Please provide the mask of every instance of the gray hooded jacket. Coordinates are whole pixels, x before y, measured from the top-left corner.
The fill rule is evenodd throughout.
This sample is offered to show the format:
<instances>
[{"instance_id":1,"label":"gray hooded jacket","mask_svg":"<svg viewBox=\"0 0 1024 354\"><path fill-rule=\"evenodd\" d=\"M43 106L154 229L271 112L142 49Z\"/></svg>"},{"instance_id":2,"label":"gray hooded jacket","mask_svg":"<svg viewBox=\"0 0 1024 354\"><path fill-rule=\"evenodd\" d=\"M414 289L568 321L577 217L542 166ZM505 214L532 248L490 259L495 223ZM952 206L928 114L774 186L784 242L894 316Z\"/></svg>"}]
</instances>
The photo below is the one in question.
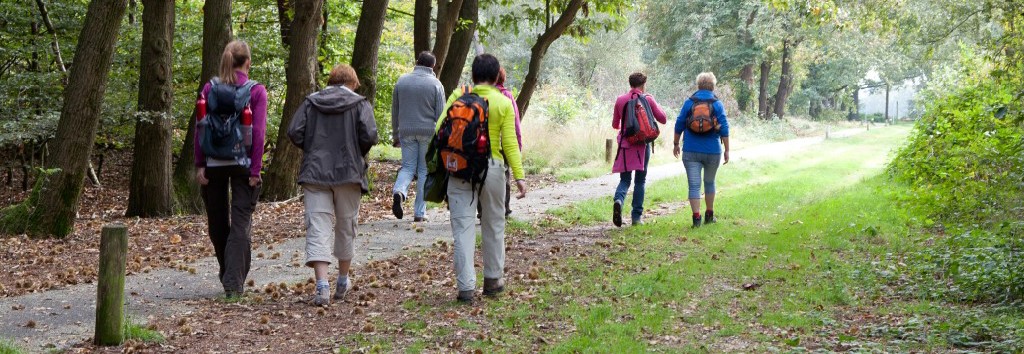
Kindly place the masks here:
<instances>
[{"instance_id":1,"label":"gray hooded jacket","mask_svg":"<svg viewBox=\"0 0 1024 354\"><path fill-rule=\"evenodd\" d=\"M369 192L366 175L368 167L366 157L372 146L378 143L377 130L372 107L365 98L342 86L330 86L307 97L296 112L289 126L288 133L290 140L304 151L303 159L298 180L298 184L307 184L331 186L353 183L360 183L363 193Z\"/></svg>"}]
</instances>

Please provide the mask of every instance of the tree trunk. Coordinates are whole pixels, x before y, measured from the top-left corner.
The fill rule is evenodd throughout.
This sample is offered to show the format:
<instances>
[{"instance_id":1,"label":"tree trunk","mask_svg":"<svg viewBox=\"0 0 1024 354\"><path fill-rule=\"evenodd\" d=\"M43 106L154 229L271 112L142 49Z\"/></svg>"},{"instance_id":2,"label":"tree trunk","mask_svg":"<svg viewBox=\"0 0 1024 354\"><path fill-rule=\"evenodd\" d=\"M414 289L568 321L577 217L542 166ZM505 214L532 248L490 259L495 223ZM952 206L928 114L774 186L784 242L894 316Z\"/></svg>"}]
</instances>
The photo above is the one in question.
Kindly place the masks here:
<instances>
[{"instance_id":1,"label":"tree trunk","mask_svg":"<svg viewBox=\"0 0 1024 354\"><path fill-rule=\"evenodd\" d=\"M461 15L469 5L465 3L465 0L438 0L438 6L434 47L432 51L436 58L437 68L441 68L445 67L453 35ZM478 0L469 0L475 4ZM476 26L475 20L470 26Z\"/></svg>"},{"instance_id":2,"label":"tree trunk","mask_svg":"<svg viewBox=\"0 0 1024 354\"><path fill-rule=\"evenodd\" d=\"M748 112L753 100L754 76L754 63L748 63L742 67L739 75L741 82L739 89L735 91L738 105L741 112Z\"/></svg>"},{"instance_id":3,"label":"tree trunk","mask_svg":"<svg viewBox=\"0 0 1024 354\"><path fill-rule=\"evenodd\" d=\"M781 72L780 80L775 97L774 104L774 114L780 119L784 118L786 104L793 87L792 75L791 50L791 43L787 38L784 42L782 57Z\"/></svg>"},{"instance_id":4,"label":"tree trunk","mask_svg":"<svg viewBox=\"0 0 1024 354\"><path fill-rule=\"evenodd\" d=\"M421 52L430 50L430 24L432 8L432 0L415 0L414 23L414 31L413 35L414 39L414 58Z\"/></svg>"},{"instance_id":5,"label":"tree trunk","mask_svg":"<svg viewBox=\"0 0 1024 354\"><path fill-rule=\"evenodd\" d=\"M473 34L478 25L479 7L479 0L464 0L462 6L458 20L453 22L469 21L469 25L460 29L451 36L451 42L439 77L444 88L446 97L458 86L465 64L467 57L473 42Z\"/></svg>"},{"instance_id":6,"label":"tree trunk","mask_svg":"<svg viewBox=\"0 0 1024 354\"><path fill-rule=\"evenodd\" d=\"M371 106L375 105L376 83L378 56L378 52L387 11L388 0L378 0L374 1L364 1L362 7L356 33L351 64L360 80L360 86L356 92L366 97Z\"/></svg>"},{"instance_id":7,"label":"tree trunk","mask_svg":"<svg viewBox=\"0 0 1024 354\"><path fill-rule=\"evenodd\" d=\"M317 32L319 28L324 0L310 0L295 3L286 73L287 87L286 96L276 146L273 152L272 161L267 171L262 193L262 199L270 201L284 200L293 196L297 190L296 180L302 157L302 152L290 142L287 132L292 117L306 96L312 93L316 85Z\"/></svg>"},{"instance_id":8,"label":"tree trunk","mask_svg":"<svg viewBox=\"0 0 1024 354\"><path fill-rule=\"evenodd\" d=\"M277 7L280 26L280 35L283 46L287 49L290 42L292 19L288 17L288 12L293 3L288 0L277 0Z\"/></svg>"},{"instance_id":9,"label":"tree trunk","mask_svg":"<svg viewBox=\"0 0 1024 354\"><path fill-rule=\"evenodd\" d=\"M760 65L760 76L758 102L758 116L762 119L766 120L771 118L771 113L769 112L768 97L768 89L771 70L771 63L768 59L764 59Z\"/></svg>"},{"instance_id":10,"label":"tree trunk","mask_svg":"<svg viewBox=\"0 0 1024 354\"><path fill-rule=\"evenodd\" d=\"M887 123L889 121L890 97L891 86L890 86L887 81L886 86L885 105L884 118Z\"/></svg>"},{"instance_id":11,"label":"tree trunk","mask_svg":"<svg viewBox=\"0 0 1024 354\"><path fill-rule=\"evenodd\" d=\"M71 72L54 141L57 145L56 152L49 162L49 169L55 169L36 185L35 195L21 205L25 215L6 214L0 217L0 228L10 231L20 231L33 236L53 236L62 238L70 234L73 230L88 163L98 126L106 84L121 23L126 11L127 0L92 0L89 5L76 49L74 60L74 68ZM12 211L5 208L5 213Z\"/></svg>"},{"instance_id":12,"label":"tree trunk","mask_svg":"<svg viewBox=\"0 0 1024 354\"><path fill-rule=\"evenodd\" d=\"M859 118L859 95L860 87L855 87L853 91L853 103L847 118L849 121L858 120Z\"/></svg>"},{"instance_id":13,"label":"tree trunk","mask_svg":"<svg viewBox=\"0 0 1024 354\"><path fill-rule=\"evenodd\" d=\"M126 216L150 217L172 215L173 209L171 174L171 116L173 104L172 71L172 58L175 5L173 0L143 0L143 29L141 49L138 111L142 115L136 125L134 144L134 153L130 183L130 191Z\"/></svg>"},{"instance_id":14,"label":"tree trunk","mask_svg":"<svg viewBox=\"0 0 1024 354\"><path fill-rule=\"evenodd\" d=\"M204 7L203 32L202 65L196 96L197 98L205 83L217 74L222 53L227 43L232 39L231 18L231 0L206 0ZM196 118L196 113L194 109L187 118L188 124L178 159L174 168L173 175L176 208L180 212L190 214L196 214L203 211L203 204L201 199L199 186L195 179L194 139Z\"/></svg>"},{"instance_id":15,"label":"tree trunk","mask_svg":"<svg viewBox=\"0 0 1024 354\"><path fill-rule=\"evenodd\" d=\"M531 49L531 57L527 74L516 102L519 108L521 119L526 116L529 103L536 88L543 58L550 45L561 36L574 21L585 0L571 0L566 6L565 10L560 14L559 18L540 35Z\"/></svg>"}]
</instances>

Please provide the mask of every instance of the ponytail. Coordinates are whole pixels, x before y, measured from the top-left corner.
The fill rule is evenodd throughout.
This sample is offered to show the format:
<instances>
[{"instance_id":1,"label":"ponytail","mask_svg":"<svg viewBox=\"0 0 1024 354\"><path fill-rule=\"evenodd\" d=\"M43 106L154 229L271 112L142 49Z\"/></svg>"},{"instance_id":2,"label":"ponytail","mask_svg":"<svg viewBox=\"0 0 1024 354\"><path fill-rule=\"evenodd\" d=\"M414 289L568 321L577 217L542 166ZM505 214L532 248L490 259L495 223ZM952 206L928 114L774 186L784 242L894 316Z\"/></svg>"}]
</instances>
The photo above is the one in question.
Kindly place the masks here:
<instances>
[{"instance_id":1,"label":"ponytail","mask_svg":"<svg viewBox=\"0 0 1024 354\"><path fill-rule=\"evenodd\" d=\"M219 75L221 82L229 84L238 84L237 76L235 70L242 67L250 58L250 51L249 47L244 41L238 40L233 40L226 45L221 57L221 61L219 71Z\"/></svg>"}]
</instances>

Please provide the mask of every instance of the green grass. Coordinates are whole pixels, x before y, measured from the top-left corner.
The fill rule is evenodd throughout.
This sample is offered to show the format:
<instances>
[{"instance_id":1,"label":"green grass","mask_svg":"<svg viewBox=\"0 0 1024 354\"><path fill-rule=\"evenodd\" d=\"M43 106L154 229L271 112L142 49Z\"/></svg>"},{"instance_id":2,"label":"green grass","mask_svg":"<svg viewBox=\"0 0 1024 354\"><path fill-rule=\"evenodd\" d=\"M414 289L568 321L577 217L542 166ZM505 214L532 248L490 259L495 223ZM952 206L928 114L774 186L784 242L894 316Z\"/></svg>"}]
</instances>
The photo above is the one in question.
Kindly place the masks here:
<instances>
[{"instance_id":1,"label":"green grass","mask_svg":"<svg viewBox=\"0 0 1024 354\"><path fill-rule=\"evenodd\" d=\"M13 341L5 339L0 339L0 354L21 354L26 352L16 345Z\"/></svg>"},{"instance_id":2,"label":"green grass","mask_svg":"<svg viewBox=\"0 0 1024 354\"><path fill-rule=\"evenodd\" d=\"M161 343L165 341L165 337L159 332L145 327L134 322L131 318L127 318L124 322L123 328L124 334L124 340L136 340L147 343Z\"/></svg>"},{"instance_id":3,"label":"green grass","mask_svg":"<svg viewBox=\"0 0 1024 354\"><path fill-rule=\"evenodd\" d=\"M887 154L907 129L892 129L826 143L813 151L785 161L756 161L724 167L720 175L719 224L693 230L687 228L689 211L685 209L638 227L611 234L616 247L605 262L592 259L568 259L561 262L575 283L547 286L540 292L570 299L539 315L518 313L522 303L498 303L491 308L502 331L534 328L528 325L538 320L571 321L576 331L548 349L554 352L632 352L668 349L674 351L727 350L737 342L757 351L786 348L820 342L821 338L801 339L802 335L778 335L777 332L813 333L836 323L836 310L858 305L858 290L850 274L856 270L854 259L912 247L906 240L910 215L891 207L891 185L879 176ZM599 198L552 211L547 224L585 225L608 222L610 198ZM648 205L685 201L685 181L680 177L651 184L648 190ZM529 349L529 343L506 343L513 351ZM680 342L661 344L659 339L673 336L680 337ZM755 291L742 291L744 284L759 284ZM691 347L679 343L703 343Z\"/></svg>"}]
</instances>

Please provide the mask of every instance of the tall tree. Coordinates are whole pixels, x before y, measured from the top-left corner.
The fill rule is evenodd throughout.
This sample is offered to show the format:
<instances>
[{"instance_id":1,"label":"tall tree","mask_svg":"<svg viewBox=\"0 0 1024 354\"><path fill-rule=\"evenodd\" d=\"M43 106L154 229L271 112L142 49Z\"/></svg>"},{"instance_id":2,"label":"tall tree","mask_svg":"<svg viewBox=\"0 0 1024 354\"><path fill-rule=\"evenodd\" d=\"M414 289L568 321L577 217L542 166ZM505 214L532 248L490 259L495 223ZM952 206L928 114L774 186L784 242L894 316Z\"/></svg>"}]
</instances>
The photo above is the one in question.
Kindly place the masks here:
<instances>
[{"instance_id":1,"label":"tall tree","mask_svg":"<svg viewBox=\"0 0 1024 354\"><path fill-rule=\"evenodd\" d=\"M175 3L171 0L143 0L143 10L142 17L143 27L140 66L138 109L139 119L136 124L134 143L134 153L130 183L130 191L126 216L136 216L147 217L169 215L173 213L171 174L171 112L173 104L172 73L172 61Z\"/></svg>"},{"instance_id":2,"label":"tall tree","mask_svg":"<svg viewBox=\"0 0 1024 354\"><path fill-rule=\"evenodd\" d=\"M287 0L276 0L279 20L281 41L284 47L287 48L290 42L291 27L292 21L291 17L288 15L294 2Z\"/></svg>"},{"instance_id":3,"label":"tall tree","mask_svg":"<svg viewBox=\"0 0 1024 354\"><path fill-rule=\"evenodd\" d=\"M763 119L771 119L771 114L769 106L769 88L771 69L772 64L769 59L765 58L762 61L760 65L760 73L758 101L758 116Z\"/></svg>"},{"instance_id":4,"label":"tall tree","mask_svg":"<svg viewBox=\"0 0 1024 354\"><path fill-rule=\"evenodd\" d=\"M478 8L478 0L470 0L475 4L467 5L465 0L438 0L438 5L436 26L434 46L432 50L436 58L437 68L443 68L450 52L449 48L456 29L460 21L460 17L465 18L463 14L469 12L467 6ZM475 20L470 26L476 26ZM458 67L461 75L462 66ZM476 18L476 14L468 17Z\"/></svg>"},{"instance_id":5,"label":"tall tree","mask_svg":"<svg viewBox=\"0 0 1024 354\"><path fill-rule=\"evenodd\" d=\"M201 75L198 79L199 84L195 94L197 98L205 83L217 74L220 62L221 55L227 43L232 39L231 18L231 0L206 0L203 9L203 35ZM173 180L175 195L175 201L178 211L186 213L200 213L203 209L199 186L195 179L195 161L193 152L196 118L194 109L188 118L188 125L180 153L173 172Z\"/></svg>"},{"instance_id":6,"label":"tall tree","mask_svg":"<svg viewBox=\"0 0 1024 354\"><path fill-rule=\"evenodd\" d=\"M361 84L357 92L367 98L371 105L375 105L377 66L378 68L378 53L387 12L388 0L378 0L374 1L364 1L359 20L356 33L351 64L358 76Z\"/></svg>"},{"instance_id":7,"label":"tall tree","mask_svg":"<svg viewBox=\"0 0 1024 354\"><path fill-rule=\"evenodd\" d=\"M549 47L556 40L563 35L576 18L585 1L583 0L570 0L565 6L557 20L546 28L532 47L529 67L518 97L516 101L520 111L521 116L525 116L531 99L537 85L539 76L541 69L541 63ZM551 6L546 6L546 16L551 16Z\"/></svg>"},{"instance_id":8,"label":"tall tree","mask_svg":"<svg viewBox=\"0 0 1024 354\"><path fill-rule=\"evenodd\" d=\"M316 74L317 42L324 0L295 1L290 39L289 52L286 70L287 90L276 146L273 152L272 162L267 171L262 193L264 200L286 200L297 192L296 180L301 161L301 151L290 142L287 132L292 117L306 96L312 93L316 86Z\"/></svg>"},{"instance_id":9,"label":"tall tree","mask_svg":"<svg viewBox=\"0 0 1024 354\"><path fill-rule=\"evenodd\" d=\"M127 7L127 0L93 0L89 5L74 56L74 66L70 73L68 88L65 92L61 115L54 141L56 145L54 156L48 163L49 170L37 183L29 199L20 204L4 209L0 214L0 229L8 233L26 233L34 237L43 236L65 237L73 231L74 225L89 159L97 132L104 94L121 23Z\"/></svg>"},{"instance_id":10,"label":"tall tree","mask_svg":"<svg viewBox=\"0 0 1024 354\"><path fill-rule=\"evenodd\" d=\"M450 44L448 48L439 78L444 88L446 96L450 94L459 83L473 40L473 34L478 26L479 12L479 0L464 0L462 4L462 8L459 13L458 22L463 22L469 25L459 27L456 32L450 36ZM439 38L438 43L442 42Z\"/></svg>"},{"instance_id":11,"label":"tall tree","mask_svg":"<svg viewBox=\"0 0 1024 354\"><path fill-rule=\"evenodd\" d=\"M414 29L413 33L414 41L414 56L424 51L430 50L430 38L432 3L433 0L415 0L414 21Z\"/></svg>"},{"instance_id":12,"label":"tall tree","mask_svg":"<svg viewBox=\"0 0 1024 354\"><path fill-rule=\"evenodd\" d=\"M774 108L773 112L779 119L783 118L785 114L785 110L788 99L794 88L792 67L793 67L792 58L795 48L799 43L799 41L794 41L788 38L783 40L783 45L780 72L781 72L779 84L774 99Z\"/></svg>"}]
</instances>

